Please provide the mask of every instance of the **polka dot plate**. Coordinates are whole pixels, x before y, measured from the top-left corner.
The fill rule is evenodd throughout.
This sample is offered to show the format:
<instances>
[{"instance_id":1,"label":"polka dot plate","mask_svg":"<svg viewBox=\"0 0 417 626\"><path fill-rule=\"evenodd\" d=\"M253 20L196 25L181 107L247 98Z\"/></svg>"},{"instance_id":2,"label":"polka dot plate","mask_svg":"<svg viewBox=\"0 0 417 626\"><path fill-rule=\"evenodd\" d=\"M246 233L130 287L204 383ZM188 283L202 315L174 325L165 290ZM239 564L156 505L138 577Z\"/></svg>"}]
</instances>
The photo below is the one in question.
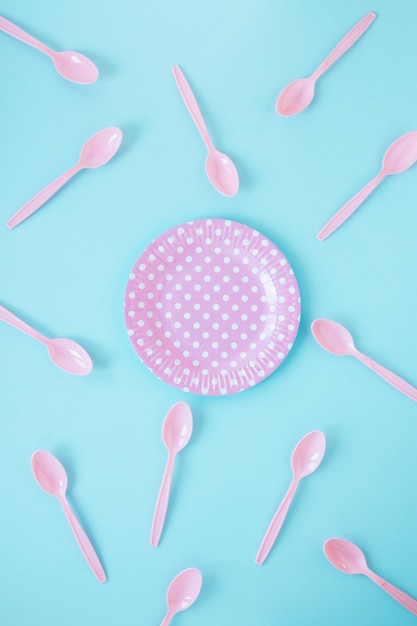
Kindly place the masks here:
<instances>
[{"instance_id":1,"label":"polka dot plate","mask_svg":"<svg viewBox=\"0 0 417 626\"><path fill-rule=\"evenodd\" d=\"M271 241L255 230L237 222L214 218L188 222L173 228L161 235L148 246L136 262L130 274L125 295L125 319L129 338L136 352L145 365L163 381L184 391L205 395L226 395L247 389L269 376L284 360L291 348L298 332L301 306L298 286L294 273L285 257Z\"/></svg>"}]
</instances>

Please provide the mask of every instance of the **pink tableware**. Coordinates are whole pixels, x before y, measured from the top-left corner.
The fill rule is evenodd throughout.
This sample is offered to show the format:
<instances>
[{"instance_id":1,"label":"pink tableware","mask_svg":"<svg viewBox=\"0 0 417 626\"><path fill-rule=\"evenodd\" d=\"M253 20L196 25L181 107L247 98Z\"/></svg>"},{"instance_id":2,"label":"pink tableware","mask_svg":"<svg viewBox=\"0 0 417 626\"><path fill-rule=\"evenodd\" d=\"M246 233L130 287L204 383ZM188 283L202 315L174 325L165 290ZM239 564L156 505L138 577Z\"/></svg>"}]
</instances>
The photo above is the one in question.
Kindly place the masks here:
<instances>
[{"instance_id":1,"label":"pink tableware","mask_svg":"<svg viewBox=\"0 0 417 626\"><path fill-rule=\"evenodd\" d=\"M86 560L99 582L102 583L106 581L106 576L96 553L88 538L71 509L66 499L66 491L68 482L66 473L64 468L57 458L48 452L39 450L32 455L32 468L34 476L40 487L49 494L55 496L59 500L79 546Z\"/></svg>"},{"instance_id":2,"label":"pink tableware","mask_svg":"<svg viewBox=\"0 0 417 626\"><path fill-rule=\"evenodd\" d=\"M289 488L271 522L263 539L255 560L257 564L263 564L274 544L283 524L298 486L301 479L307 476L316 470L322 461L325 452L326 444L325 435L320 431L312 431L303 437L298 443L293 452L291 462L293 473L293 479Z\"/></svg>"},{"instance_id":3,"label":"pink tableware","mask_svg":"<svg viewBox=\"0 0 417 626\"><path fill-rule=\"evenodd\" d=\"M202 585L202 574L197 568L189 568L179 573L172 581L169 586L166 597L168 610L160 626L168 626L175 614L189 608L196 600L200 592Z\"/></svg>"},{"instance_id":4,"label":"pink tableware","mask_svg":"<svg viewBox=\"0 0 417 626\"><path fill-rule=\"evenodd\" d=\"M326 541L324 545L324 551L326 556L332 565L341 571L348 574L362 574L368 577L413 614L417 615L417 601L382 578L369 569L364 555L360 548L353 543L343 539L332 538Z\"/></svg>"},{"instance_id":5,"label":"pink tableware","mask_svg":"<svg viewBox=\"0 0 417 626\"><path fill-rule=\"evenodd\" d=\"M78 375L86 375L91 372L93 365L90 357L83 348L72 340L60 338L58 339L48 339L19 318L4 307L0 305L0 320L5 322L42 343L47 347L50 358L59 368L71 374Z\"/></svg>"},{"instance_id":6,"label":"pink tableware","mask_svg":"<svg viewBox=\"0 0 417 626\"><path fill-rule=\"evenodd\" d=\"M173 471L175 458L178 452L184 448L188 443L192 433L193 422L191 410L186 403L180 402L171 407L164 421L162 432L163 439L169 455L155 509L151 532L150 544L154 547L158 545L162 531L168 506Z\"/></svg>"},{"instance_id":7,"label":"pink tableware","mask_svg":"<svg viewBox=\"0 0 417 626\"><path fill-rule=\"evenodd\" d=\"M189 222L171 229L154 240L139 257L131 271L125 293L125 320L130 341L143 363L163 381L182 390L204 395L224 395L244 390L258 383L275 371L288 355L298 332L301 306L298 285L293 271L284 255L271 241L257 231L242 224L217 218Z\"/></svg>"},{"instance_id":8,"label":"pink tableware","mask_svg":"<svg viewBox=\"0 0 417 626\"><path fill-rule=\"evenodd\" d=\"M77 52L69 51L55 52L20 28L3 17L0 17L0 29L10 35L39 50L51 58L58 73L66 79L73 82L84 84L92 83L96 81L99 75L98 69L91 60Z\"/></svg>"},{"instance_id":9,"label":"pink tableware","mask_svg":"<svg viewBox=\"0 0 417 626\"><path fill-rule=\"evenodd\" d=\"M294 115L304 110L310 103L314 95L314 89L316 80L357 41L357 40L368 28L374 20L376 16L375 12L370 12L355 25L339 43L336 47L314 73L310 77L296 80L288 84L281 92L278 97L276 104L276 109L279 114L283 116L289 116Z\"/></svg>"},{"instance_id":10,"label":"pink tableware","mask_svg":"<svg viewBox=\"0 0 417 626\"><path fill-rule=\"evenodd\" d=\"M333 354L340 356L350 355L356 358L366 365L392 386L405 395L415 401L417 401L417 389L392 372L388 370L357 350L354 344L353 339L348 330L338 323L331 320L321 318L313 321L311 328L312 334L321 347Z\"/></svg>"},{"instance_id":11,"label":"pink tableware","mask_svg":"<svg viewBox=\"0 0 417 626\"><path fill-rule=\"evenodd\" d=\"M116 127L109 127L99 131L87 140L82 149L78 163L41 191L13 215L7 223L8 228L13 228L25 220L44 204L67 182L77 173L83 169L97 168L107 163L116 153L120 146L122 139L122 131Z\"/></svg>"},{"instance_id":12,"label":"pink tableware","mask_svg":"<svg viewBox=\"0 0 417 626\"><path fill-rule=\"evenodd\" d=\"M379 174L375 177L360 191L339 210L326 224L317 235L317 238L322 241L330 235L340 226L345 222L348 218L362 203L386 176L401 173L410 168L417 161L417 131L412 131L402 136L394 142L386 151L383 160L383 165Z\"/></svg>"},{"instance_id":13,"label":"pink tableware","mask_svg":"<svg viewBox=\"0 0 417 626\"><path fill-rule=\"evenodd\" d=\"M232 196L237 193L239 186L239 180L238 173L232 161L224 154L216 150L213 145L196 100L184 75L179 66L174 66L172 69L175 80L182 97L191 116L199 131L208 151L206 163L206 171L208 178L214 187L222 194L228 196Z\"/></svg>"}]
</instances>

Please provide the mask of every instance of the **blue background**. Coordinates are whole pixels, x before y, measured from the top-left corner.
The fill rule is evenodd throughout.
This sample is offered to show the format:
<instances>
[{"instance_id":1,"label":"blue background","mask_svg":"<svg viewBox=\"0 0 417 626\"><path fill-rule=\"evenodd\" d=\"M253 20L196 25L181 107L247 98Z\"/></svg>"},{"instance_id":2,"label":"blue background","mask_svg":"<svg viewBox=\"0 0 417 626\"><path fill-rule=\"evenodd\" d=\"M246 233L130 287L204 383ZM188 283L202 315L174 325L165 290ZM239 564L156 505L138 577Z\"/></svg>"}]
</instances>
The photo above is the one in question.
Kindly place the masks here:
<instances>
[{"instance_id":1,"label":"blue background","mask_svg":"<svg viewBox=\"0 0 417 626\"><path fill-rule=\"evenodd\" d=\"M350 220L328 240L320 244L315 235L329 217L379 171L386 148L399 136L417 127L416 25L417 5L413 0L336 1L274 0L144 2L4 0L1 13L56 50L73 49L92 57L101 71L97 84L78 86L59 77L47 56L0 32L1 128L0 302L47 335L70 337L83 345L94 358L94 372L84 379L67 375L53 365L43 346L4 324L0 325L1 366L0 488L2 512L0 530L0 615L5 626L159 624L164 615L167 584L181 569L194 566L203 572L203 588L196 605L173 619L179 625L299 626L404 625L415 623L414 617L363 576L345 576L328 563L321 548L327 537L340 536L360 544L373 570L417 598L416 405L351 357L337 358L319 348L309 328L315 317L333 318L350 328L358 348L417 386L416 286L417 167L384 181ZM265 381L242 394L219 398L188 395L164 384L143 366L131 347L124 327L123 298L129 271L144 248L160 233L187 220L215 216L241 221L261 231L283 251L295 270L302 297L302 320L296 344L285 363ZM100 586L84 561L57 501L38 489L31 472L30 457L38 447L56 454L69 475L68 497L97 550L110 580ZM125 138L117 156L102 169L81 172L29 220L10 232L5 225L10 216L37 192L75 163L84 141L96 131L112 124L122 128ZM316 427L327 434L327 452L320 469L302 482L276 545L262 568L253 563L263 534L291 479L290 457L297 440ZM150 526L166 458L160 430L167 410L177 401L189 401L195 419L191 443L177 458L169 511L159 548L149 547ZM215 145L234 160L242 182L237 196L225 199L210 185L204 173L205 148L185 108L170 72L179 63L195 92ZM288 81L311 74L348 30L371 9L378 17L361 39L319 81L311 107L294 118L280 118L275 111L275 98Z\"/></svg>"}]
</instances>

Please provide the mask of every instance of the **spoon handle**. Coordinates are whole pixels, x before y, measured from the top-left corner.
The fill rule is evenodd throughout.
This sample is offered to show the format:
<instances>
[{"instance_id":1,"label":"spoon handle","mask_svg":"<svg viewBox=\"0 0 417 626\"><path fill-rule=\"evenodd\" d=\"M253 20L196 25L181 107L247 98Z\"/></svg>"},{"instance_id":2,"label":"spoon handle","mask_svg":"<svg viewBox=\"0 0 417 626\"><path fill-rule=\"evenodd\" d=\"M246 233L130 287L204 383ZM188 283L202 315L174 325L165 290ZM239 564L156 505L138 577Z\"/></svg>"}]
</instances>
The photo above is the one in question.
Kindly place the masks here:
<instances>
[{"instance_id":1,"label":"spoon handle","mask_svg":"<svg viewBox=\"0 0 417 626\"><path fill-rule=\"evenodd\" d=\"M264 562L273 546L276 539L280 531L293 499L298 483L298 481L293 480L277 511L276 512L266 532L259 549L255 561L258 565Z\"/></svg>"},{"instance_id":2,"label":"spoon handle","mask_svg":"<svg viewBox=\"0 0 417 626\"><path fill-rule=\"evenodd\" d=\"M50 184L31 199L12 216L7 223L8 228L13 228L15 227L25 220L48 201L67 181L79 171L79 165L77 164Z\"/></svg>"},{"instance_id":3,"label":"spoon handle","mask_svg":"<svg viewBox=\"0 0 417 626\"><path fill-rule=\"evenodd\" d=\"M376 177L371 180L367 185L352 198L340 209L334 214L317 235L317 237L321 242L330 235L347 220L350 216L362 203L383 179L384 175L380 172Z\"/></svg>"},{"instance_id":4,"label":"spoon handle","mask_svg":"<svg viewBox=\"0 0 417 626\"><path fill-rule=\"evenodd\" d=\"M402 605L411 612L417 616L417 601L413 598L390 583L385 580L374 573L368 570L367 574L373 581Z\"/></svg>"},{"instance_id":5,"label":"spoon handle","mask_svg":"<svg viewBox=\"0 0 417 626\"><path fill-rule=\"evenodd\" d=\"M96 577L100 583L106 582L106 575L97 555L89 539L75 516L66 500L62 500L61 503L66 516L78 544L85 558Z\"/></svg>"},{"instance_id":6,"label":"spoon handle","mask_svg":"<svg viewBox=\"0 0 417 626\"><path fill-rule=\"evenodd\" d=\"M39 341L43 341L45 338L41 334L26 323L15 315L10 311L4 307L0 305L0 320L5 322L24 333Z\"/></svg>"},{"instance_id":7,"label":"spoon handle","mask_svg":"<svg viewBox=\"0 0 417 626\"><path fill-rule=\"evenodd\" d=\"M342 39L333 50L326 58L313 74L312 76L315 80L318 78L354 44L359 38L368 28L377 16L374 12L370 12L361 19Z\"/></svg>"},{"instance_id":8,"label":"spoon handle","mask_svg":"<svg viewBox=\"0 0 417 626\"><path fill-rule=\"evenodd\" d=\"M47 46L11 22L3 17L0 17L0 29L10 35L37 49L49 55L51 51Z\"/></svg>"},{"instance_id":9,"label":"spoon handle","mask_svg":"<svg viewBox=\"0 0 417 626\"><path fill-rule=\"evenodd\" d=\"M161 626L168 626L171 622L173 615L170 611L169 611L169 609L160 625Z\"/></svg>"},{"instance_id":10,"label":"spoon handle","mask_svg":"<svg viewBox=\"0 0 417 626\"><path fill-rule=\"evenodd\" d=\"M152 546L157 546L159 542L165 519L168 506L174 461L174 457L169 456L156 504L154 514L151 531L150 544Z\"/></svg>"},{"instance_id":11,"label":"spoon handle","mask_svg":"<svg viewBox=\"0 0 417 626\"><path fill-rule=\"evenodd\" d=\"M202 137L208 149L212 148L212 143L207 129L198 105L194 95L182 71L179 66L174 66L172 69L177 86L188 110Z\"/></svg>"},{"instance_id":12,"label":"spoon handle","mask_svg":"<svg viewBox=\"0 0 417 626\"><path fill-rule=\"evenodd\" d=\"M402 393L413 400L417 402L417 389L392 372L360 352L356 350L352 354L376 373L395 388Z\"/></svg>"}]
</instances>

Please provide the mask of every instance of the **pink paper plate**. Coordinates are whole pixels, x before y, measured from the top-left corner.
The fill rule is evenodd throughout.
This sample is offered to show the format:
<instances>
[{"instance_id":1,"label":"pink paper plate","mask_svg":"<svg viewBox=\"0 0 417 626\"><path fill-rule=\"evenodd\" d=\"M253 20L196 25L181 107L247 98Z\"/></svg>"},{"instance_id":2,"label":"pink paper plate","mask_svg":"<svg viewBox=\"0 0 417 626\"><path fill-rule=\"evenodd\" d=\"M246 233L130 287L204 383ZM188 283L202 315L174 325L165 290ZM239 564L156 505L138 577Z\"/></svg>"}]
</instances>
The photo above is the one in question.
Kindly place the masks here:
<instances>
[{"instance_id":1,"label":"pink paper plate","mask_svg":"<svg viewBox=\"0 0 417 626\"><path fill-rule=\"evenodd\" d=\"M136 262L130 274L125 294L125 319L129 338L136 352L145 365L161 380L184 391L206 395L223 395L235 393L253 386L271 374L283 361L289 352L298 332L300 316L300 297L296 278L286 258L271 241L255 230L237 222L214 218L188 222L167 231L150 244Z\"/></svg>"}]
</instances>

